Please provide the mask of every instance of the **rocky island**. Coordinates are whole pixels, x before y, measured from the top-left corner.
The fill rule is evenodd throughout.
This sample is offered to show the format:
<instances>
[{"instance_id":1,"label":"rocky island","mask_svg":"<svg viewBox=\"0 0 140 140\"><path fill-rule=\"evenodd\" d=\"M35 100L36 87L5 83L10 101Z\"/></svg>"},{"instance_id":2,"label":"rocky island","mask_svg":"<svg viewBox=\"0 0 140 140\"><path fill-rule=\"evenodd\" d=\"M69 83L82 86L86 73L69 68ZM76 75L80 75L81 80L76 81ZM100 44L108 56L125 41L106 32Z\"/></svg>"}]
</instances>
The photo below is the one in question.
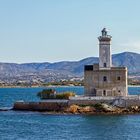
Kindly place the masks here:
<instances>
[{"instance_id":1,"label":"rocky island","mask_svg":"<svg viewBox=\"0 0 140 140\"><path fill-rule=\"evenodd\" d=\"M140 113L140 100L132 99L122 100L124 99L119 99L119 102L116 100L112 101L110 99L108 103L102 101L102 103L100 102L101 100L91 99L83 101L84 104L73 104L75 103L71 100L49 100L38 102L24 102L22 101L14 103L13 110L18 111L18 110L23 111L36 111L43 112L49 114L88 114L86 115L93 114L93 115L100 114L119 114L133 114ZM115 101L119 103L117 104L115 106ZM131 104L127 104L130 100ZM84 102L86 102L89 104L85 104Z\"/></svg>"},{"instance_id":2,"label":"rocky island","mask_svg":"<svg viewBox=\"0 0 140 140\"><path fill-rule=\"evenodd\" d=\"M136 95L129 95L128 92L128 83L127 79L128 79L127 75L128 75L127 67L116 67L112 65L111 48L111 42L112 36L108 35L106 28L102 28L104 29L101 32L101 36L98 37L99 43L99 63L91 65L87 65L85 66L84 75L84 95L78 96L75 94L70 92L62 93L57 93L52 89L43 90L43 91L38 93L38 96L43 100L39 102L16 102L14 105L13 109L16 110L39 111L46 111L50 113L60 113L64 114L64 113L68 114L72 113L73 114L125 114L140 113L140 96Z\"/></svg>"},{"instance_id":3,"label":"rocky island","mask_svg":"<svg viewBox=\"0 0 140 140\"><path fill-rule=\"evenodd\" d=\"M39 91L38 95L42 100L38 102L29 102L19 101L15 102L12 110L19 111L34 111L43 112L49 114L94 114L92 115L101 114L133 114L140 113L140 96L136 95L133 95L125 97L107 97L109 96L103 97L92 97L82 96L74 95L76 94L70 92L60 93L56 93L56 91L52 89L47 89L40 92Z\"/></svg>"}]
</instances>

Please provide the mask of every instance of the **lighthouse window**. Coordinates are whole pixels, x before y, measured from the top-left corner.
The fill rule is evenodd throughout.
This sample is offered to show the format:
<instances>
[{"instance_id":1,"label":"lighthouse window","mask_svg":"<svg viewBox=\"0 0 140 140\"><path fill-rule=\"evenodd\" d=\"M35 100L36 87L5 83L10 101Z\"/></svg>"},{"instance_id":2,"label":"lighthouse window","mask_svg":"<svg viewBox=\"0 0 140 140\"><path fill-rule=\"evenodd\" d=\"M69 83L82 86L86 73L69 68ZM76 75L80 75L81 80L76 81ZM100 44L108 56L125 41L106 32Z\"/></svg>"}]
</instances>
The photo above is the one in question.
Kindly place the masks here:
<instances>
[{"instance_id":1,"label":"lighthouse window","mask_svg":"<svg viewBox=\"0 0 140 140\"><path fill-rule=\"evenodd\" d=\"M104 67L107 67L106 64L107 63L104 63Z\"/></svg>"},{"instance_id":2,"label":"lighthouse window","mask_svg":"<svg viewBox=\"0 0 140 140\"><path fill-rule=\"evenodd\" d=\"M107 82L107 77L105 75L103 78L104 83L106 80Z\"/></svg>"},{"instance_id":3,"label":"lighthouse window","mask_svg":"<svg viewBox=\"0 0 140 140\"><path fill-rule=\"evenodd\" d=\"M103 90L103 96L106 96L106 90Z\"/></svg>"},{"instance_id":4,"label":"lighthouse window","mask_svg":"<svg viewBox=\"0 0 140 140\"><path fill-rule=\"evenodd\" d=\"M121 80L120 76L118 76L117 79L119 82Z\"/></svg>"}]
</instances>

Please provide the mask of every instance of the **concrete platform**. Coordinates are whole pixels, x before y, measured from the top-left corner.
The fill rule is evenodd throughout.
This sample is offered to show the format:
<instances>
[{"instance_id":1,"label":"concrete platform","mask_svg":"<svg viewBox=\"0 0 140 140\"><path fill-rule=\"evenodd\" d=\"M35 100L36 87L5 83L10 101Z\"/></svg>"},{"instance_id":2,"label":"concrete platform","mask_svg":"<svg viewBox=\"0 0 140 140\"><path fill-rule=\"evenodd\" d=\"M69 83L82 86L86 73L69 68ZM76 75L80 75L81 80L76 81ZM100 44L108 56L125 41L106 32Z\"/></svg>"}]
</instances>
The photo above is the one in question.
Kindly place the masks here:
<instances>
[{"instance_id":1,"label":"concrete platform","mask_svg":"<svg viewBox=\"0 0 140 140\"><path fill-rule=\"evenodd\" d=\"M73 104L82 105L90 105L100 103L104 103L111 104L115 106L125 107L134 106L140 106L140 96L138 95L130 95L126 96L97 96L93 97L89 96L83 96L71 97L69 101L69 105Z\"/></svg>"}]
</instances>

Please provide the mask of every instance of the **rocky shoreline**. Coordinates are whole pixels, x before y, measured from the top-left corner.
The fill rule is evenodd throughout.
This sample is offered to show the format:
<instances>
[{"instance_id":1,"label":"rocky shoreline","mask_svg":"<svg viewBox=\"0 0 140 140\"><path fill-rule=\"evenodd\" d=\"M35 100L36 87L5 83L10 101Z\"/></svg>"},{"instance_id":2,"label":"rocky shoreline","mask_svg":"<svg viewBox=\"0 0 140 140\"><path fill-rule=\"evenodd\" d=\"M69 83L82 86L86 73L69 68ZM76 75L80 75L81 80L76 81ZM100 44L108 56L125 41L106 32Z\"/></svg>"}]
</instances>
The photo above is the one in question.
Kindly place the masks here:
<instances>
[{"instance_id":1,"label":"rocky shoreline","mask_svg":"<svg viewBox=\"0 0 140 140\"><path fill-rule=\"evenodd\" d=\"M12 110L17 111L31 111L42 112L46 114L54 114L52 115L63 114L61 115L69 114L67 115L71 114L92 115L115 115L132 114L139 114L140 112L140 106L135 106L123 107L115 106L105 103L99 103L91 105L78 105L74 104L70 105L67 104L67 101L63 102L62 104L62 102L58 103L60 102L40 102L36 104L37 103L31 103L19 102L15 103L12 109Z\"/></svg>"},{"instance_id":2,"label":"rocky shoreline","mask_svg":"<svg viewBox=\"0 0 140 140\"><path fill-rule=\"evenodd\" d=\"M139 114L140 112L140 106L132 106L128 108L113 107L113 106L103 103L101 104L96 104L93 106L84 106L72 105L68 107L63 109L64 110L52 112L46 112L49 114L75 114L90 115L119 115L134 114Z\"/></svg>"}]
</instances>

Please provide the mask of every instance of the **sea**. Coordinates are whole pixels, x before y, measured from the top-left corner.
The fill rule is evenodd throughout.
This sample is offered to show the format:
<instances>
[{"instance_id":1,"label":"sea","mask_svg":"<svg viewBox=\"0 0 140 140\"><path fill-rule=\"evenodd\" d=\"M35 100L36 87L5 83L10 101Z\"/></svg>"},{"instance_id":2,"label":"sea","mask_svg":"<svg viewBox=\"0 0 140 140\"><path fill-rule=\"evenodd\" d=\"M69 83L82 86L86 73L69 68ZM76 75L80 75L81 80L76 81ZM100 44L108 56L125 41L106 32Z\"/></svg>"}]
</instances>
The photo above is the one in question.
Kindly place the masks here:
<instances>
[{"instance_id":1,"label":"sea","mask_svg":"<svg viewBox=\"0 0 140 140\"><path fill-rule=\"evenodd\" d=\"M134 115L62 115L64 114L58 115L52 115L42 112L38 112L16 111L0 111L0 140L140 140L140 114ZM0 88L0 107L12 107L14 102L19 100L30 101L37 101L41 100L37 97L37 93L45 88ZM72 91L76 93L76 94L81 95L85 92L83 87L53 87L57 92ZM136 95L140 94L140 87L129 87L129 94L133 94Z\"/></svg>"}]
</instances>

